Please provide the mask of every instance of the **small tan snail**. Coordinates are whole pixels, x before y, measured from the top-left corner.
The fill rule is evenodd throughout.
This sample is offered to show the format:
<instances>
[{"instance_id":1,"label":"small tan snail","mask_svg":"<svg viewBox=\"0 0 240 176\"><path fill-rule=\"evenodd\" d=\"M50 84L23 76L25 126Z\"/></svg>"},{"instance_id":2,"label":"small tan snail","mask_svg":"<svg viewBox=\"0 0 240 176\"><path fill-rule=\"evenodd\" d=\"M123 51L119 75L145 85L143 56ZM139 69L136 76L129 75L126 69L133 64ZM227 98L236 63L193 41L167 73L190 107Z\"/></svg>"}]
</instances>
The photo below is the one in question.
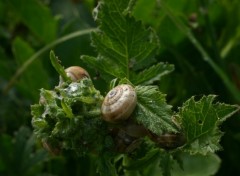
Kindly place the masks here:
<instances>
[{"instance_id":1,"label":"small tan snail","mask_svg":"<svg viewBox=\"0 0 240 176\"><path fill-rule=\"evenodd\" d=\"M87 71L81 67L79 66L72 66L67 68L66 67L65 71L68 77L70 77L70 79L74 82L75 82L82 79L83 78L88 77L86 78L90 78L90 77ZM59 84L61 85L63 82L62 76L61 78L60 76L60 80Z\"/></svg>"},{"instance_id":2,"label":"small tan snail","mask_svg":"<svg viewBox=\"0 0 240 176\"><path fill-rule=\"evenodd\" d=\"M129 118L136 106L137 102L137 96L135 91L133 87L129 85L125 84L123 84L116 87L109 91L104 100L102 105L101 110L103 117L104 120L110 122L115 123L123 121Z\"/></svg>"}]
</instances>

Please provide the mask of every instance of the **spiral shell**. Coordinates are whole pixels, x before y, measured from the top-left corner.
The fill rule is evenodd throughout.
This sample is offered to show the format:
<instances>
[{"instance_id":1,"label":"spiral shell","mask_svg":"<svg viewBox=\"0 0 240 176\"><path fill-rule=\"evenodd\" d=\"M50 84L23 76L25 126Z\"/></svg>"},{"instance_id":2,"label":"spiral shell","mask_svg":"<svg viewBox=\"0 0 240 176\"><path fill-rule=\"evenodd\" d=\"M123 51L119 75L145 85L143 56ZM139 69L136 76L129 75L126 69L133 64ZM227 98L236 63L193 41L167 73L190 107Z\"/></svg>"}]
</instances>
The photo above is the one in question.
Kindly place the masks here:
<instances>
[{"instance_id":1,"label":"spiral shell","mask_svg":"<svg viewBox=\"0 0 240 176\"><path fill-rule=\"evenodd\" d=\"M104 120L110 122L114 123L122 121L128 119L134 110L136 106L137 100L137 96L135 91L133 87L129 85L125 84L115 87L110 91L109 91L104 100L102 105L101 110L103 117Z\"/></svg>"},{"instance_id":2,"label":"spiral shell","mask_svg":"<svg viewBox=\"0 0 240 176\"><path fill-rule=\"evenodd\" d=\"M90 78L90 77L87 71L81 67L77 66L70 66L72 67L67 67L69 68L65 69L65 71L68 77L70 77L70 79L74 82L75 82L84 78L86 78L84 77ZM62 84L63 82L62 76L61 78L60 76L60 80L59 84Z\"/></svg>"}]
</instances>

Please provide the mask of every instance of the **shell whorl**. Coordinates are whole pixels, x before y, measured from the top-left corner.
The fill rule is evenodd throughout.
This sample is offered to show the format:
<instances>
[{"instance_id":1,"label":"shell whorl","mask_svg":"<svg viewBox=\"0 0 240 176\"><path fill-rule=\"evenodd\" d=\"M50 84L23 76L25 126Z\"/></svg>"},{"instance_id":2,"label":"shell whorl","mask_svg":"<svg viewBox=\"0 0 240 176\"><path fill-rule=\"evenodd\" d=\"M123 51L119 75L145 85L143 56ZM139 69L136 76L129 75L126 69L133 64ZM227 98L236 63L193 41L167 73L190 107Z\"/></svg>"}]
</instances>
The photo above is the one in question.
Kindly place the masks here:
<instances>
[{"instance_id":1,"label":"shell whorl","mask_svg":"<svg viewBox=\"0 0 240 176\"><path fill-rule=\"evenodd\" d=\"M116 87L109 91L104 100L101 109L103 117L104 120L110 122L114 123L122 121L128 119L134 110L136 106L137 100L137 96L135 91L133 87L129 85L125 84L124 84Z\"/></svg>"},{"instance_id":2,"label":"shell whorl","mask_svg":"<svg viewBox=\"0 0 240 176\"><path fill-rule=\"evenodd\" d=\"M67 75L72 81L73 82L75 82L82 79L88 77L86 78L90 78L90 77L87 71L81 67L77 66L71 66L67 68L66 67L65 71ZM63 80L61 76L60 77L60 86L63 82Z\"/></svg>"},{"instance_id":3,"label":"shell whorl","mask_svg":"<svg viewBox=\"0 0 240 176\"><path fill-rule=\"evenodd\" d=\"M73 82L77 81L85 77L90 77L87 71L81 67L77 66L70 66L72 67L67 67L69 68L65 69L65 71L68 77L70 77Z\"/></svg>"}]
</instances>

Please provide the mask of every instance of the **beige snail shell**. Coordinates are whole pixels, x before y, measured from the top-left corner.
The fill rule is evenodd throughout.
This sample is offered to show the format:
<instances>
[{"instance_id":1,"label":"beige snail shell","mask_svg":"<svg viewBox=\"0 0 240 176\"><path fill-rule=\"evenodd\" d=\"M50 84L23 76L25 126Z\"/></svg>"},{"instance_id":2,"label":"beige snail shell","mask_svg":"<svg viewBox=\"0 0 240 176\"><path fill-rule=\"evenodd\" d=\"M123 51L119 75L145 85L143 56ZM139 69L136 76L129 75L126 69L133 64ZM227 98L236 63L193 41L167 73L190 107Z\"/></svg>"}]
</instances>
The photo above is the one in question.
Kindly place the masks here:
<instances>
[{"instance_id":1,"label":"beige snail shell","mask_svg":"<svg viewBox=\"0 0 240 176\"><path fill-rule=\"evenodd\" d=\"M73 66L66 68L65 71L68 77L74 82L75 82L84 78L90 78L90 77L87 71L81 67L79 66ZM61 85L63 82L62 76L61 78L60 76L60 80L59 84Z\"/></svg>"},{"instance_id":2,"label":"beige snail shell","mask_svg":"<svg viewBox=\"0 0 240 176\"><path fill-rule=\"evenodd\" d=\"M125 84L123 84L116 87L109 91L104 100L102 105L101 110L103 117L104 120L110 122L115 123L123 121L129 118L136 106L137 102L137 96L135 91L133 87L129 85Z\"/></svg>"}]
</instances>

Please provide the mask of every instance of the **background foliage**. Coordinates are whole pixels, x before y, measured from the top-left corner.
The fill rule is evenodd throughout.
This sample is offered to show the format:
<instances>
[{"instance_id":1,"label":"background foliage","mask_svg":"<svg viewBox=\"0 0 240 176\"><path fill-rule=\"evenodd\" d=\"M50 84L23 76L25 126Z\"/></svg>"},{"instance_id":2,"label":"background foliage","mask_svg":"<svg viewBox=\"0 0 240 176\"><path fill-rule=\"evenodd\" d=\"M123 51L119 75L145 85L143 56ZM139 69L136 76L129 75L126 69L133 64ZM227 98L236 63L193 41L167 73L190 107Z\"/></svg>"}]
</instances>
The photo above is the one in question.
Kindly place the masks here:
<instances>
[{"instance_id":1,"label":"background foliage","mask_svg":"<svg viewBox=\"0 0 240 176\"><path fill-rule=\"evenodd\" d=\"M80 56L85 55L96 56L96 52L91 45L89 34L96 26L91 13L97 2L92 0L3 0L0 3L0 85L1 93L0 102L1 106L0 113L0 174L9 175L19 174L26 175L94 175L95 169L89 157L77 158L71 152L64 156L53 156L44 151L32 134L30 110L30 105L39 101L39 88L52 89L58 82L58 76L51 66L49 59L49 52L52 48L60 58L64 66L80 65L86 68L94 79L95 86L102 91L107 88L97 70L80 60ZM179 106L193 95L214 94L219 95L218 100L232 104L239 104L240 100L240 63L239 59L240 15L240 2L236 0L231 1L223 0L209 0L185 1L166 0L162 3L157 0L138 0L133 12L133 16L142 21L147 26L152 26L159 38L160 50L156 58L158 62L168 62L175 65L175 71L154 84L159 85L161 91L167 94L168 103L175 107ZM225 122L222 130L225 134L221 142L223 150L217 153L221 159L221 166L215 175L240 175L240 170L238 166L240 153L240 124L239 113ZM203 160L199 159L194 161L199 164ZM189 166L190 162L185 164Z\"/></svg>"}]
</instances>

